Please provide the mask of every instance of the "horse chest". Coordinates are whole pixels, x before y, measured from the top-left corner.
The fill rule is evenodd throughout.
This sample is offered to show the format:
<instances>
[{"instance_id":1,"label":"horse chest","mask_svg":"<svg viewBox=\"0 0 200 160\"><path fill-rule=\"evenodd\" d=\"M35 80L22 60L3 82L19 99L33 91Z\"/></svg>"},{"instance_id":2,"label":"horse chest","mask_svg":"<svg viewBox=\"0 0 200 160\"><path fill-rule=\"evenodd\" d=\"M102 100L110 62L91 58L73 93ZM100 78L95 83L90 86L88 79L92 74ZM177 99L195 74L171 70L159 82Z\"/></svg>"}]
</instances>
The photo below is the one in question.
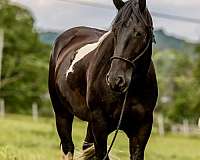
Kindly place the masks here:
<instances>
[{"instance_id":1,"label":"horse chest","mask_svg":"<svg viewBox=\"0 0 200 160\"><path fill-rule=\"evenodd\" d=\"M123 116L123 123L128 123L128 124L141 121L144 119L146 112L145 108L142 104L138 103L134 103L134 104L129 105L125 107L125 110ZM117 124L118 123L121 112L122 107L119 107L119 106L114 109L113 110L109 115L110 122L113 124Z\"/></svg>"}]
</instances>

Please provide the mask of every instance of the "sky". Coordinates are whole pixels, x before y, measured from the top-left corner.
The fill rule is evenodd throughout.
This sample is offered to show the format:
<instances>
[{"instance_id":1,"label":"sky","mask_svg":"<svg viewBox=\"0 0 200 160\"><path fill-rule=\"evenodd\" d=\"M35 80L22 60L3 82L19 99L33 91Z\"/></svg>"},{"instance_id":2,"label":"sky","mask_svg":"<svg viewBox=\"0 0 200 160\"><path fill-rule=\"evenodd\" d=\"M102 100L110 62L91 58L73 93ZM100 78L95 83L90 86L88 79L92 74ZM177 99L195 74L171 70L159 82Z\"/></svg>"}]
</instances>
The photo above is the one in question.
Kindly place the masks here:
<instances>
[{"instance_id":1,"label":"sky","mask_svg":"<svg viewBox=\"0 0 200 160\"><path fill-rule=\"evenodd\" d=\"M63 31L73 27L82 25L104 29L108 29L117 12L117 11L112 3L112 0L82 0L87 2L98 3L109 6L111 7L106 9L100 8L80 5L68 2L74 0L10 0L13 2L18 3L28 8L33 14L36 20L36 24L35 24L38 29L54 31ZM147 5L150 11L159 12L174 15L200 19L200 0L147 0ZM200 24L196 24L178 21L174 21L161 18L153 17L154 25L155 29L164 29L167 34L182 38L188 41L200 42Z\"/></svg>"}]
</instances>

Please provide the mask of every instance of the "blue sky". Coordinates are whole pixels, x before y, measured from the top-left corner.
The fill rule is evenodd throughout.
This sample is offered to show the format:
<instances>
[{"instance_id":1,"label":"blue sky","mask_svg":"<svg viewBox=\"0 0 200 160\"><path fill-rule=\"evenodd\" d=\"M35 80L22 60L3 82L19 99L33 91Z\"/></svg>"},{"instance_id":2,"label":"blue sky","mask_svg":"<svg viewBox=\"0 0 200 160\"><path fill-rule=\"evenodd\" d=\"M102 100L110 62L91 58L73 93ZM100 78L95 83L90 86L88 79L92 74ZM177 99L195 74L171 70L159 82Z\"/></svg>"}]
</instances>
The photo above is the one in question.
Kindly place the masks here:
<instances>
[{"instance_id":1,"label":"blue sky","mask_svg":"<svg viewBox=\"0 0 200 160\"><path fill-rule=\"evenodd\" d=\"M105 9L86 6L63 2L58 0L11 0L12 2L16 2L21 4L29 8L32 12L35 17L36 21L36 26L43 29L48 30L57 30L62 31L70 28L76 26L83 25L105 29L109 27L113 19L117 12L115 8L112 3L112 0L86 0L84 1L99 3L106 5L113 6L109 9ZM169 14L189 17L194 18L200 18L200 0L191 0L187 1L183 0L147 0L148 7L150 11L155 11ZM168 34L183 38L189 41L200 41L200 24L195 24L169 20L153 17L155 29L163 28Z\"/></svg>"}]
</instances>

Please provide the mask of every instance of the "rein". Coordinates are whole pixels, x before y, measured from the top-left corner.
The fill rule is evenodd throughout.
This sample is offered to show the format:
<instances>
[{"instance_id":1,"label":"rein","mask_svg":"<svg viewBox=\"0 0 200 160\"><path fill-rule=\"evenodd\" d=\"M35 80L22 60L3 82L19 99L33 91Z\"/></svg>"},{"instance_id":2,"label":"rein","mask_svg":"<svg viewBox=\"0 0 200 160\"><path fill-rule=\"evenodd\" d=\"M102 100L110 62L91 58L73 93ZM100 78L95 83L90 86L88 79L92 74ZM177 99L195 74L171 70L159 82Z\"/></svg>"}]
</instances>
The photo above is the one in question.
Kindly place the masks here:
<instances>
[{"instance_id":1,"label":"rein","mask_svg":"<svg viewBox=\"0 0 200 160\"><path fill-rule=\"evenodd\" d=\"M119 120L116 130L115 134L113 138L110 146L104 158L103 159L103 160L107 160L105 159L107 158L109 154L116 139L117 135L119 131L123 116L125 110L126 102L128 95L128 89L125 94L125 98L124 99L122 108Z\"/></svg>"}]
</instances>

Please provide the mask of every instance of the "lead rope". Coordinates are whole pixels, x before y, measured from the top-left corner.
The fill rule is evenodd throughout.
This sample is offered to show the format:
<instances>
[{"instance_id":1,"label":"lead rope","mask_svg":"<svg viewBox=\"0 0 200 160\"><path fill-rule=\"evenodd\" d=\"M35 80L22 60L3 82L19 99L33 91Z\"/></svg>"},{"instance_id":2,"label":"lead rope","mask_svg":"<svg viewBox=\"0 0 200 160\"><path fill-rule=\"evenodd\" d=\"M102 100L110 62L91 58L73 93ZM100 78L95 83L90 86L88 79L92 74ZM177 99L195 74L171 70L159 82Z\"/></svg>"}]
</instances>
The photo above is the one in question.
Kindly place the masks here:
<instances>
[{"instance_id":1,"label":"lead rope","mask_svg":"<svg viewBox=\"0 0 200 160\"><path fill-rule=\"evenodd\" d=\"M126 102L128 94L128 90L127 89L125 96L122 108L119 121L118 122L118 123L115 134L113 138L110 146L104 158L102 159L105 160L106 160L106 159L108 156L111 150L116 139L117 135L119 131L120 126L121 124L125 109Z\"/></svg>"}]
</instances>

